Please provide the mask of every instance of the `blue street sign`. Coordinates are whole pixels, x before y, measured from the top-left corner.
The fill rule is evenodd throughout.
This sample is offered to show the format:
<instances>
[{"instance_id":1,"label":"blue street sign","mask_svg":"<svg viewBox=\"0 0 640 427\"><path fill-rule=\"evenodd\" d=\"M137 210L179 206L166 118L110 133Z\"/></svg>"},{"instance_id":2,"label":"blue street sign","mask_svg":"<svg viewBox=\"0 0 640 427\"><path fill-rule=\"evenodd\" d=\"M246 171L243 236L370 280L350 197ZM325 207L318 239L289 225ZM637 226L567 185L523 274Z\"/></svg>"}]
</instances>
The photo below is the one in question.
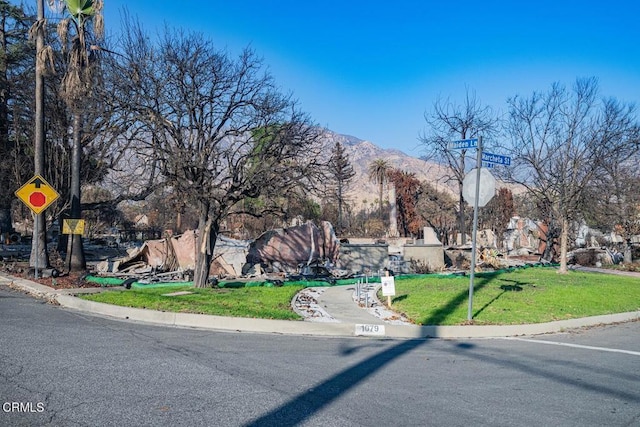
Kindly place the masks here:
<instances>
[{"instance_id":1,"label":"blue street sign","mask_svg":"<svg viewBox=\"0 0 640 427\"><path fill-rule=\"evenodd\" d=\"M494 163L484 162L483 160L482 165L482 167L487 168L494 168L495 164Z\"/></svg>"},{"instance_id":2,"label":"blue street sign","mask_svg":"<svg viewBox=\"0 0 640 427\"><path fill-rule=\"evenodd\" d=\"M511 164L511 158L507 156L502 155L483 152L482 155L482 161L484 162L491 163L508 166Z\"/></svg>"},{"instance_id":3,"label":"blue street sign","mask_svg":"<svg viewBox=\"0 0 640 427\"><path fill-rule=\"evenodd\" d=\"M460 149L477 148L478 146L478 139L476 138L469 138L471 139L466 139L454 141L449 142L448 147L450 149Z\"/></svg>"}]
</instances>

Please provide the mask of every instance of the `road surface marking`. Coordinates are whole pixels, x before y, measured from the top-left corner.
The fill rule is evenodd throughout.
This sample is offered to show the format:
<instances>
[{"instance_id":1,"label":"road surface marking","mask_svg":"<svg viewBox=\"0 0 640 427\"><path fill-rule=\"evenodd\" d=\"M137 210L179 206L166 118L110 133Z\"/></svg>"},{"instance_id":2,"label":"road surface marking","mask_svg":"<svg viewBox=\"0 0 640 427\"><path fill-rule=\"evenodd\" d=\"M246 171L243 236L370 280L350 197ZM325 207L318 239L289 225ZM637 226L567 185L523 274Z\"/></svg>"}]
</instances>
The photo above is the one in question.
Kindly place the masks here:
<instances>
[{"instance_id":1,"label":"road surface marking","mask_svg":"<svg viewBox=\"0 0 640 427\"><path fill-rule=\"evenodd\" d=\"M640 356L640 352L633 351L601 347L590 346L558 342L551 341L530 339L510 337L505 337L501 339L512 340L543 344L561 346L584 349L601 351L627 354L636 356Z\"/></svg>"}]
</instances>

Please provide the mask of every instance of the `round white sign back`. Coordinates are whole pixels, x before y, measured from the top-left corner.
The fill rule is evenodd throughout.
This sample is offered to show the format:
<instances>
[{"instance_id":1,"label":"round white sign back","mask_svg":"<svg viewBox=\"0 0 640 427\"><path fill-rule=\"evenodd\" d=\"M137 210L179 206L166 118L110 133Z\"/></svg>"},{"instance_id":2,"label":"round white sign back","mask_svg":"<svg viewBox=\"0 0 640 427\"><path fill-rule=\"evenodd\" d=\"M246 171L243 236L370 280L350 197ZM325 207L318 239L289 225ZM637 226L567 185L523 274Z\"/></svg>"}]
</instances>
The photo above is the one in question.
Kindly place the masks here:
<instances>
[{"instance_id":1,"label":"round white sign back","mask_svg":"<svg viewBox=\"0 0 640 427\"><path fill-rule=\"evenodd\" d=\"M480 168L480 184L478 198L478 206L483 207L492 199L495 194L496 188L496 180L487 168ZM463 182L463 196L464 200L471 205L474 205L475 199L477 176L477 169L475 168L465 175Z\"/></svg>"}]
</instances>

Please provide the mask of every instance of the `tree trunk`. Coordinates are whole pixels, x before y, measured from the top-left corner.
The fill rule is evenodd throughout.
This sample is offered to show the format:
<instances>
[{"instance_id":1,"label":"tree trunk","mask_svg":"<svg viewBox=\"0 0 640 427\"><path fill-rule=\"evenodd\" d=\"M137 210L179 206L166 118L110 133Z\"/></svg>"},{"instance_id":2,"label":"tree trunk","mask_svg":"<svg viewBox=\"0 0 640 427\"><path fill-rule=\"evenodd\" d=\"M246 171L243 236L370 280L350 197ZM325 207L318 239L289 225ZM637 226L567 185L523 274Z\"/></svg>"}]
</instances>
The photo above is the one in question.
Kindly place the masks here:
<instances>
[{"instance_id":1,"label":"tree trunk","mask_svg":"<svg viewBox=\"0 0 640 427\"><path fill-rule=\"evenodd\" d=\"M461 236L461 244L464 245L466 244L465 215L464 211L465 209L465 205L464 198L462 194L462 183L460 183L459 207L459 215L458 219L459 223L459 228ZM457 244L457 238L456 241Z\"/></svg>"},{"instance_id":2,"label":"tree trunk","mask_svg":"<svg viewBox=\"0 0 640 427\"><path fill-rule=\"evenodd\" d=\"M383 182L380 182L379 187L379 216L381 221L383 221Z\"/></svg>"},{"instance_id":3,"label":"tree trunk","mask_svg":"<svg viewBox=\"0 0 640 427\"><path fill-rule=\"evenodd\" d=\"M0 244L4 244L5 242L9 240L10 235L13 231L11 216L11 209L3 207L0 210L0 234L4 239L0 243Z\"/></svg>"},{"instance_id":4,"label":"tree trunk","mask_svg":"<svg viewBox=\"0 0 640 427\"><path fill-rule=\"evenodd\" d=\"M568 240L569 226L569 222L567 218L562 218L562 227L560 245L560 265L558 273L562 274L566 274L568 272L567 265Z\"/></svg>"},{"instance_id":5,"label":"tree trunk","mask_svg":"<svg viewBox=\"0 0 640 427\"><path fill-rule=\"evenodd\" d=\"M338 207L337 228L338 232L341 233L343 232L343 220L342 216L343 202L342 185L340 181L338 184L337 191Z\"/></svg>"},{"instance_id":6,"label":"tree trunk","mask_svg":"<svg viewBox=\"0 0 640 427\"><path fill-rule=\"evenodd\" d=\"M193 284L195 288L204 288L208 286L209 272L213 258L213 254L220 225L216 222L215 224L208 214L202 214L199 221L198 232L196 259Z\"/></svg>"},{"instance_id":7,"label":"tree trunk","mask_svg":"<svg viewBox=\"0 0 640 427\"><path fill-rule=\"evenodd\" d=\"M631 243L631 239L626 239L625 241L625 245L623 251L623 262L626 264L630 264L633 262L632 251Z\"/></svg>"},{"instance_id":8,"label":"tree trunk","mask_svg":"<svg viewBox=\"0 0 640 427\"><path fill-rule=\"evenodd\" d=\"M458 179L459 203L459 228L461 236L461 245L466 245L466 237L465 204L463 194L463 182L465 170L465 162L466 150L462 150L460 154L459 163L459 170L461 175ZM466 131L463 130L461 133L461 139L465 140L466 136ZM457 244L457 238L454 243Z\"/></svg>"},{"instance_id":9,"label":"tree trunk","mask_svg":"<svg viewBox=\"0 0 640 427\"><path fill-rule=\"evenodd\" d=\"M68 245L69 235L67 234L62 234L62 229L64 222L64 220L69 218L68 210L65 210L59 215L57 220L59 225L59 231L56 250L61 254L66 254L68 249Z\"/></svg>"},{"instance_id":10,"label":"tree trunk","mask_svg":"<svg viewBox=\"0 0 640 427\"><path fill-rule=\"evenodd\" d=\"M81 136L81 115L76 112L73 117L73 142L72 153L71 176L71 187L70 191L71 197L71 204L70 215L71 219L81 219L81 187L80 183L82 155ZM86 269L86 264L85 255L83 250L82 235L74 234L70 234L69 239L66 261L67 271L82 271Z\"/></svg>"},{"instance_id":11,"label":"tree trunk","mask_svg":"<svg viewBox=\"0 0 640 427\"><path fill-rule=\"evenodd\" d=\"M34 173L41 176L44 174L44 165L45 123L44 110L45 86L43 72L44 64L42 64L39 54L44 48L44 29L40 28L37 32L36 37L36 61L35 84L35 110ZM45 225L46 221L44 213L41 212L34 223L30 261L30 266L34 267L45 268L49 266L48 254L46 244L46 230ZM38 0L37 5L37 13L39 21L44 19L44 1Z\"/></svg>"},{"instance_id":12,"label":"tree trunk","mask_svg":"<svg viewBox=\"0 0 640 427\"><path fill-rule=\"evenodd\" d=\"M389 221L389 237L394 238L399 237L397 215L396 192L395 186L393 183L389 183L389 200L390 204ZM405 237L406 235L406 227L402 227L405 229Z\"/></svg>"},{"instance_id":13,"label":"tree trunk","mask_svg":"<svg viewBox=\"0 0 640 427\"><path fill-rule=\"evenodd\" d=\"M175 225L177 234L181 234L182 232L182 215L180 211L178 211L177 214L176 219L176 223Z\"/></svg>"}]
</instances>

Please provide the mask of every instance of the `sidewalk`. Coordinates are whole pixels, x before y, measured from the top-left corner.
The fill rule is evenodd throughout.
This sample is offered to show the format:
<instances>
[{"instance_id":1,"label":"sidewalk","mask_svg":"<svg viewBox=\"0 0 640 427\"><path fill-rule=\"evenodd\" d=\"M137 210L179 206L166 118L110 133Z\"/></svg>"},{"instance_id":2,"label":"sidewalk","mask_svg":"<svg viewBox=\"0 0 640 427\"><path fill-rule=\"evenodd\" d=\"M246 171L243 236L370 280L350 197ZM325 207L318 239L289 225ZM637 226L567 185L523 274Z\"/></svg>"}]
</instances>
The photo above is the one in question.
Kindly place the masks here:
<instances>
[{"instance_id":1,"label":"sidewalk","mask_svg":"<svg viewBox=\"0 0 640 427\"><path fill-rule=\"evenodd\" d=\"M8 286L47 300L65 308L117 319L178 327L185 327L242 332L345 337L363 336L412 339L421 338L467 338L530 335L559 332L569 329L622 322L640 320L640 311L529 325L513 325L425 326L419 326L405 323L397 314L387 310L380 302L374 299L376 285L363 289L357 289L355 284L320 288L309 288L307 315L305 321L293 321L226 317L184 313L173 313L117 306L84 300L73 296L80 293L101 292L102 288L88 289L67 289L57 290L29 280L12 277L0 272L0 286ZM364 307L363 300L370 301L369 307ZM356 301L358 294L361 301Z\"/></svg>"}]
</instances>

